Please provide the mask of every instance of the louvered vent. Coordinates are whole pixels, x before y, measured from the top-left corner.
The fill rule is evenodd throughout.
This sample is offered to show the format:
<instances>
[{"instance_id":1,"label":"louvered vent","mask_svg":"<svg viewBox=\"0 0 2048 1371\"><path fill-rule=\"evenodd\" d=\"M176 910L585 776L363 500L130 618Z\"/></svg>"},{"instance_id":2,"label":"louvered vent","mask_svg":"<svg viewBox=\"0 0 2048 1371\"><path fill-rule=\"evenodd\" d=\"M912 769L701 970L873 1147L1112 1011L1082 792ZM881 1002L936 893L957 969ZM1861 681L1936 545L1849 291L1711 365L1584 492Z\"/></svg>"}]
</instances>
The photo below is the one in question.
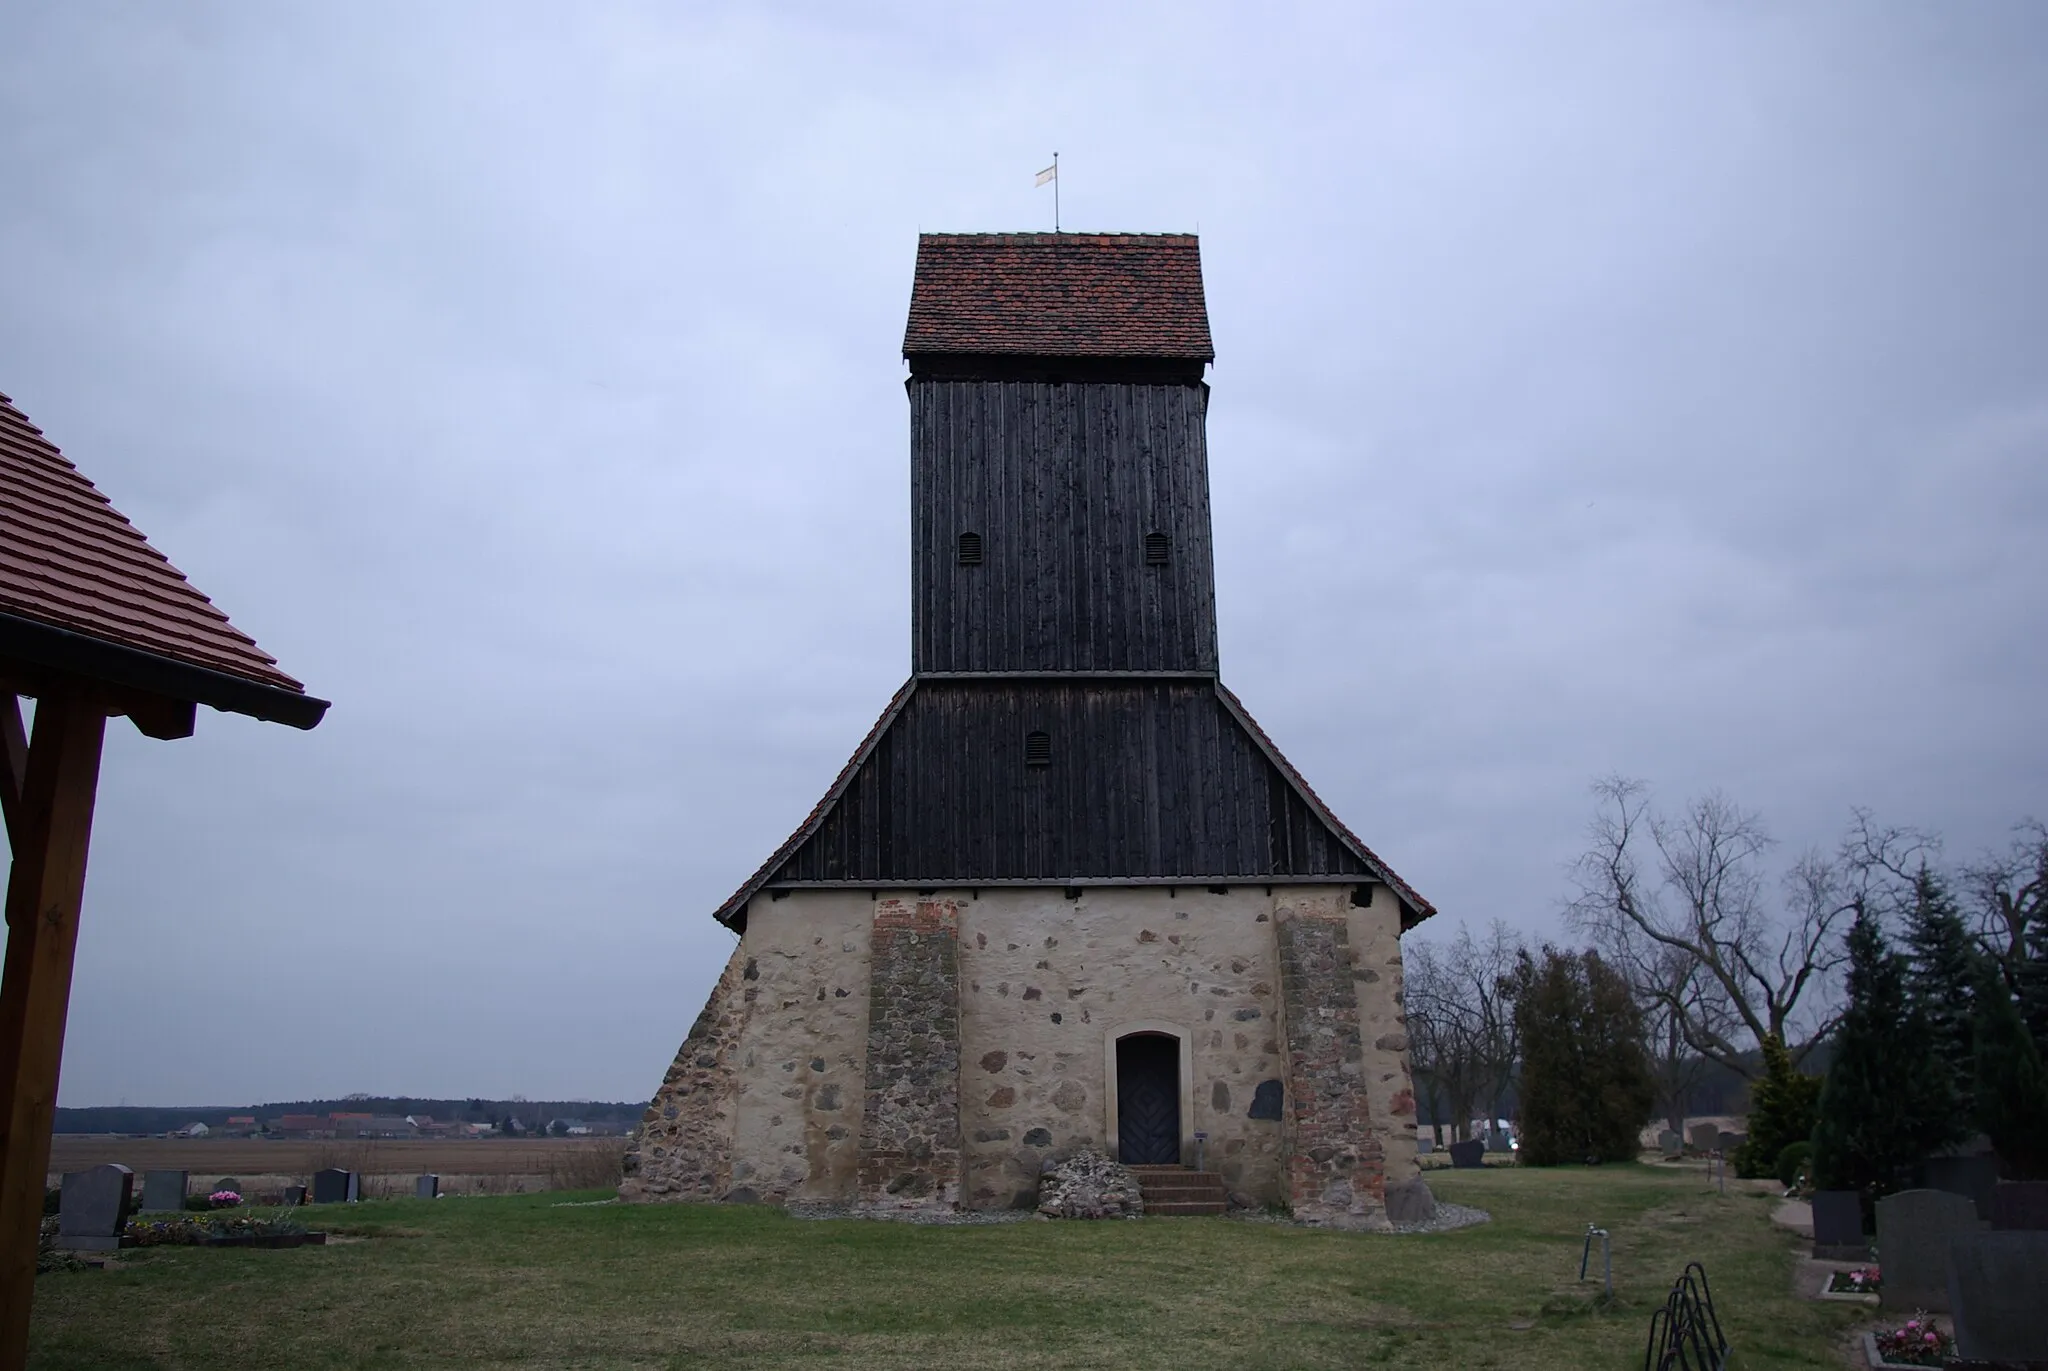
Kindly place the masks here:
<instances>
[{"instance_id":1,"label":"louvered vent","mask_svg":"<svg viewBox=\"0 0 2048 1371\"><path fill-rule=\"evenodd\" d=\"M1170 545L1168 536L1161 532L1146 534L1144 541L1144 560L1147 565L1166 565L1169 560Z\"/></svg>"},{"instance_id":2,"label":"louvered vent","mask_svg":"<svg viewBox=\"0 0 2048 1371\"><path fill-rule=\"evenodd\" d=\"M1049 766L1051 755L1051 744L1049 734L1043 731L1030 731L1025 737L1025 761L1028 766Z\"/></svg>"},{"instance_id":3,"label":"louvered vent","mask_svg":"<svg viewBox=\"0 0 2048 1371\"><path fill-rule=\"evenodd\" d=\"M959 535L957 559L960 565L981 565L984 560L983 536L974 532L966 532Z\"/></svg>"}]
</instances>

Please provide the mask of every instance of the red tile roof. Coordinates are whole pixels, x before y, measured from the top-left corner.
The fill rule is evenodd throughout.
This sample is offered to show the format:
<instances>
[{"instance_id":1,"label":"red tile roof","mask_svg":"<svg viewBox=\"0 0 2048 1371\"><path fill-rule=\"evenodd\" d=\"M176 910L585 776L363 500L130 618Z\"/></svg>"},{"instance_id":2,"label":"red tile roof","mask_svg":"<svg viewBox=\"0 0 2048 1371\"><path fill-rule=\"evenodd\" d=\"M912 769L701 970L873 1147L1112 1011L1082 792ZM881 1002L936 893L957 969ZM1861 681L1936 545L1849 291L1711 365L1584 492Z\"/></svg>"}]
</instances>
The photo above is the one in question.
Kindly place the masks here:
<instances>
[{"instance_id":1,"label":"red tile roof","mask_svg":"<svg viewBox=\"0 0 2048 1371\"><path fill-rule=\"evenodd\" d=\"M179 572L11 402L0 393L0 612L130 647L183 664L303 694L303 685L286 673Z\"/></svg>"},{"instance_id":2,"label":"red tile roof","mask_svg":"<svg viewBox=\"0 0 2048 1371\"><path fill-rule=\"evenodd\" d=\"M1197 240L1194 235L1013 233L920 235L904 355L938 354L1119 357L1213 360Z\"/></svg>"}]
</instances>

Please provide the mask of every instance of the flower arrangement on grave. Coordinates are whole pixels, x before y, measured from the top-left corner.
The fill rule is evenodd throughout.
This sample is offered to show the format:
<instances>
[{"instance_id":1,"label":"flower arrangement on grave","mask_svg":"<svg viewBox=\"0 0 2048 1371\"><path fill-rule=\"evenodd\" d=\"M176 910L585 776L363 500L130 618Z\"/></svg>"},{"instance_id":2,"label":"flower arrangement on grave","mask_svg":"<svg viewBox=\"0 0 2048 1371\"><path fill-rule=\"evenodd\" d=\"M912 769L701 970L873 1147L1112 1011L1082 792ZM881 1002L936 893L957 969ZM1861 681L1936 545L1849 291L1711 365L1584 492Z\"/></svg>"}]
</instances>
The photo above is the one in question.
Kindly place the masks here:
<instances>
[{"instance_id":1,"label":"flower arrangement on grave","mask_svg":"<svg viewBox=\"0 0 2048 1371\"><path fill-rule=\"evenodd\" d=\"M1951 1334L1941 1328L1935 1319L1923 1312L1898 1327L1873 1334L1879 1355L1890 1363L1920 1366L1939 1367L1956 1354L1956 1344Z\"/></svg>"},{"instance_id":2,"label":"flower arrangement on grave","mask_svg":"<svg viewBox=\"0 0 2048 1371\"><path fill-rule=\"evenodd\" d=\"M1881 1268L1875 1264L1847 1271L1839 1271L1831 1274L1828 1287L1829 1293L1878 1294L1881 1289Z\"/></svg>"},{"instance_id":3,"label":"flower arrangement on grave","mask_svg":"<svg viewBox=\"0 0 2048 1371\"><path fill-rule=\"evenodd\" d=\"M223 1189L212 1192L208 1197L209 1205L215 1209L235 1208L242 1203L242 1196L234 1190Z\"/></svg>"}]
</instances>

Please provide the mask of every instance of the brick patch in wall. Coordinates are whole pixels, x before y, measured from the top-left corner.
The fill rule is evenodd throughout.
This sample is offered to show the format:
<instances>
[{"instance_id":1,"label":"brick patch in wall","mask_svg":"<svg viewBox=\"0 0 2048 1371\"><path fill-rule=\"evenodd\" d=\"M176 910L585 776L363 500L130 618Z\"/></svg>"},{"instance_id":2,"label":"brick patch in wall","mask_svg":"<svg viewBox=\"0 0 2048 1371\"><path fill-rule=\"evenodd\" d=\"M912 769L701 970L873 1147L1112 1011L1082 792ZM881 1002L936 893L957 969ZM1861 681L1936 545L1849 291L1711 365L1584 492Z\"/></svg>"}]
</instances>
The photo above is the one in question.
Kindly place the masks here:
<instances>
[{"instance_id":1,"label":"brick patch in wall","mask_svg":"<svg viewBox=\"0 0 2048 1371\"><path fill-rule=\"evenodd\" d=\"M1286 1053L1286 1110L1283 1119L1284 1166L1294 1217L1303 1223L1349 1228L1386 1229L1384 1149L1373 1128L1363 1072L1363 1054L1348 932L1343 917L1282 907L1276 921Z\"/></svg>"},{"instance_id":2,"label":"brick patch in wall","mask_svg":"<svg viewBox=\"0 0 2048 1371\"><path fill-rule=\"evenodd\" d=\"M958 901L940 899L878 900L873 921L868 1045L859 1166L860 1209L874 1214L955 1207L959 1198L961 1170Z\"/></svg>"}]
</instances>

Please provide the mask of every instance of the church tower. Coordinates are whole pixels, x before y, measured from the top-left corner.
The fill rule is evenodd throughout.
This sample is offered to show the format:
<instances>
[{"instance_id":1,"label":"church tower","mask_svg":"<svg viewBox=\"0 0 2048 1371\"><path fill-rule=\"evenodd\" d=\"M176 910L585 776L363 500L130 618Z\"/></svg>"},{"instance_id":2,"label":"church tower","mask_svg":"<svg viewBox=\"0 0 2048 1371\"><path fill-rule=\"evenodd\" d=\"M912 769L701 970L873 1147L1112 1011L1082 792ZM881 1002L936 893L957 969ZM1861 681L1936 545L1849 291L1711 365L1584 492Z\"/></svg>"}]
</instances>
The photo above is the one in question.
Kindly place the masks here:
<instances>
[{"instance_id":1,"label":"church tower","mask_svg":"<svg viewBox=\"0 0 2048 1371\"><path fill-rule=\"evenodd\" d=\"M628 1197L808 1201L873 1210L1028 1203L1045 1160L1088 1145L1144 1166L1190 1165L1202 1150L1236 1203L1288 1202L1308 1222L1384 1224L1392 1184L1414 1204L1414 1111L1400 1001L1399 934L1434 911L1330 813L1219 679L1206 442L1210 337L1197 240L1192 235L936 234L920 237L904 351L909 368L913 594L911 676L805 823L715 914L742 942L661 1087L629 1155Z\"/></svg>"}]
</instances>

